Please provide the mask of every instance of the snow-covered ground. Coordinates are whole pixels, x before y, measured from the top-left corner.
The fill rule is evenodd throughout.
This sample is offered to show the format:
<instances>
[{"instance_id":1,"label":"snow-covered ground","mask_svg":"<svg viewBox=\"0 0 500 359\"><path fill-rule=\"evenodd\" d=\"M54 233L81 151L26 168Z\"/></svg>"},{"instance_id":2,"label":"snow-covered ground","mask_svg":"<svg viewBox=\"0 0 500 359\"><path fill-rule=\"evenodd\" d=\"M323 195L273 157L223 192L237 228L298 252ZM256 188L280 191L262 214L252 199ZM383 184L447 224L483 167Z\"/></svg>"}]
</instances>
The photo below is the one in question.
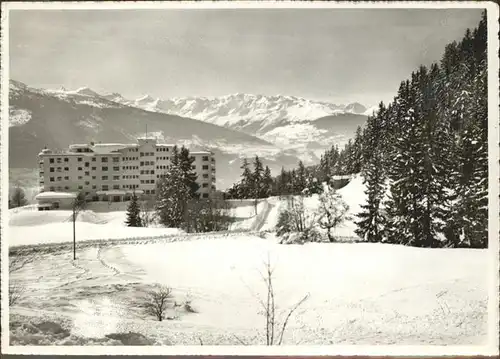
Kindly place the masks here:
<instances>
[{"instance_id":1,"label":"snow-covered ground","mask_svg":"<svg viewBox=\"0 0 500 359\"><path fill-rule=\"evenodd\" d=\"M9 210L9 218L8 240L10 247L22 245L31 245L49 243L59 243L73 241L73 233L72 212L67 210L37 211L35 207L29 205L25 210L19 209ZM80 213L77 218L76 227L76 237L78 242L93 240L124 239L138 237L148 238L181 233L177 228L143 228L127 227L125 223L126 211L96 212L88 210Z\"/></svg>"},{"instance_id":2,"label":"snow-covered ground","mask_svg":"<svg viewBox=\"0 0 500 359\"><path fill-rule=\"evenodd\" d=\"M37 211L35 206L31 205L23 208L9 209L9 246L28 245L43 243L56 243L72 241L73 230L71 218L72 214L70 210ZM166 228L131 228L125 226L126 212L126 203L114 203L110 205L106 203L91 203L87 210L78 215L76 228L78 241L120 239L139 237L143 238L177 234L182 233L178 229ZM230 227L230 231L271 231L275 229L280 211L286 206L286 200L271 196L271 198L259 200L256 207L253 200L235 200L229 201L230 207L229 214L235 220ZM364 188L361 177L357 176L346 186L338 191L350 207L349 213L352 217L361 210L360 206L365 199ZM344 238L356 238L354 231L356 227L353 219L347 221L333 231L334 235ZM315 212L319 203L318 196L305 197L304 204L308 211Z\"/></svg>"},{"instance_id":3,"label":"snow-covered ground","mask_svg":"<svg viewBox=\"0 0 500 359\"><path fill-rule=\"evenodd\" d=\"M40 255L35 261L12 275L12 279L26 288L23 299L11 309L11 314L64 321L75 336L99 337L116 332L138 332L160 343L198 345L200 338L204 344L240 344L240 340L250 344L263 344L265 321L259 306L259 298L265 298L266 292L260 273L265 270L264 263L269 257L274 268L274 282L276 301L281 313L292 306L305 295L309 296L290 321L284 344L482 344L486 342L487 294L487 250L422 249L380 244L319 243L302 245L280 245L271 237L240 236L181 242L84 248L80 250L76 261L72 261L70 253L63 252ZM197 313L171 312L177 319L160 322L140 314L134 302L154 283L173 287L174 301L181 303L189 297Z\"/></svg>"}]
</instances>

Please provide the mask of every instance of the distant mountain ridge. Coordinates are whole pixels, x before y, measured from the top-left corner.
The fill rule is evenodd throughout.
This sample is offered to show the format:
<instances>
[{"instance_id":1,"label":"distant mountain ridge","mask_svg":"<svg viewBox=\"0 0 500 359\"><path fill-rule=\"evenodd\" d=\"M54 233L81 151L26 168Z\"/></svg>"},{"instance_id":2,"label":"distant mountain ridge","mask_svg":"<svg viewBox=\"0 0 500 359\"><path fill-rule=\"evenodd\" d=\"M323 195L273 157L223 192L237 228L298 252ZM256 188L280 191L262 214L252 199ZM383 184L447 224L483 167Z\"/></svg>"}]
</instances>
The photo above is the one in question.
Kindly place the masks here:
<instances>
[{"instance_id":1,"label":"distant mountain ridge","mask_svg":"<svg viewBox=\"0 0 500 359\"><path fill-rule=\"evenodd\" d=\"M147 94L134 100L127 99L118 93L100 94L86 88L82 88L75 91L58 91L59 96L77 93L105 99L121 105L135 107L151 112L158 112L190 118L241 132L257 137L273 144L284 150L295 150L302 149L302 158L306 161L316 161L323 150L331 146L333 141L340 146L346 143L349 138L353 137L356 127L362 125L366 122L367 115L371 115L373 108L368 109L362 104L355 102L345 105L305 99L300 97L283 95L269 96L239 93L216 97L189 97L166 99L155 98ZM315 120L329 118L328 123L323 120L321 127L316 126Z\"/></svg>"}]
</instances>

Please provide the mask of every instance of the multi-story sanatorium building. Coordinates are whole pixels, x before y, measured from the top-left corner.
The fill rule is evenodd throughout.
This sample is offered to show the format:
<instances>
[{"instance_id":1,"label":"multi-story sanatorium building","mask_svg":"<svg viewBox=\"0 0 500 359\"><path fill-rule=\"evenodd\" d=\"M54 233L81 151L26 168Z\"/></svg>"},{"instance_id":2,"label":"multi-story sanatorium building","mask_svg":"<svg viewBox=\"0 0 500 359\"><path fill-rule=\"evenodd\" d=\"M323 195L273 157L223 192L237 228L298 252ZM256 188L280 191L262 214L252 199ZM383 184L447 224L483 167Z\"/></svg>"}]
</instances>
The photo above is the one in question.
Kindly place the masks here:
<instances>
[{"instance_id":1,"label":"multi-story sanatorium building","mask_svg":"<svg viewBox=\"0 0 500 359\"><path fill-rule=\"evenodd\" d=\"M88 200L97 201L119 202L129 200L133 192L148 196L154 196L157 183L171 164L171 156L174 145L157 143L156 139L148 138L139 138L137 144L120 144L102 143L78 144L70 145L68 150L57 152L47 149L42 150L39 155L40 185L43 189L42 195L37 196L40 203L44 202L46 206L59 207L58 198L65 198L64 193L74 193L83 192ZM193 168L197 175L197 181L200 186L199 193L202 198L207 198L215 192L215 159L212 153L207 151L189 152L194 159Z\"/></svg>"}]
</instances>

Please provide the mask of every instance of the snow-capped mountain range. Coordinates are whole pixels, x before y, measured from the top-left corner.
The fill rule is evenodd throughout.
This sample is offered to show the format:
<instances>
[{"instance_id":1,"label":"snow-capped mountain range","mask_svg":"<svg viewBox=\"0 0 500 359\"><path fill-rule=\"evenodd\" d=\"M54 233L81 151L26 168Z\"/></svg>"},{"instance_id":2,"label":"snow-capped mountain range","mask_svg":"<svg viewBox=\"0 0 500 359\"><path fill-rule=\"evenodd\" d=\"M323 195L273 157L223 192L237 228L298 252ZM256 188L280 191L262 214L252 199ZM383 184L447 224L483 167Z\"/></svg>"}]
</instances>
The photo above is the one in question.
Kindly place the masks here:
<instances>
[{"instance_id":1,"label":"snow-capped mountain range","mask_svg":"<svg viewBox=\"0 0 500 359\"><path fill-rule=\"evenodd\" d=\"M272 96L236 94L214 98L194 97L161 100L146 96L133 100L126 99L118 93L101 94L85 86L77 90L57 89L39 89L11 80L9 92L10 157L11 167L29 167L36 162L36 153L44 146L63 148L72 143L90 141L121 141L132 142L135 137L144 135L147 127L149 135L154 135L162 141L176 142L194 148L210 149L218 154L218 163L228 163L220 170L219 183L230 184L239 177L239 167L242 157L261 156L275 174L283 166L289 168L301 160L306 164L316 164L324 150L335 144L341 146L354 135L357 126L366 123L366 108L358 103L338 105L290 96Z\"/></svg>"},{"instance_id":2,"label":"snow-capped mountain range","mask_svg":"<svg viewBox=\"0 0 500 359\"><path fill-rule=\"evenodd\" d=\"M157 98L147 95L131 100L118 93L100 94L86 87L73 91L69 91L63 88L58 90L49 90L52 94L63 97L77 94L90 97L97 106L100 98L119 104L143 109L147 111L163 113L190 118L252 135L274 144L283 149L312 148L319 149L315 154L332 145L332 139L341 146L352 137L357 126L364 124L367 116L373 113L374 107L368 109L360 103L336 104L320 101L313 101L299 97L282 95L270 96L238 93L219 97L191 97L164 99ZM304 160L314 160L314 156L306 155ZM321 126L317 123L320 118ZM328 121L323 120L328 117Z\"/></svg>"}]
</instances>

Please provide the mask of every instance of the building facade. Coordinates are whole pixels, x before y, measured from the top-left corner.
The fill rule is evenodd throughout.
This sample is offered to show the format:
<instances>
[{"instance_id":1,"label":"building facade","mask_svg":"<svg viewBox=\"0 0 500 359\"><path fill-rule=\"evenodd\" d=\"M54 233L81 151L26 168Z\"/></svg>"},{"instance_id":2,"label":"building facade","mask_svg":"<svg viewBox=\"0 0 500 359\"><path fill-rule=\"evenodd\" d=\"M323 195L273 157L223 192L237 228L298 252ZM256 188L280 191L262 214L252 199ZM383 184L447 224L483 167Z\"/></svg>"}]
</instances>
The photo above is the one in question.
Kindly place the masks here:
<instances>
[{"instance_id":1,"label":"building facade","mask_svg":"<svg viewBox=\"0 0 500 359\"><path fill-rule=\"evenodd\" d=\"M158 143L156 139L148 138L139 138L136 144L118 144L102 143L78 144L70 145L68 150L56 152L49 149L42 150L39 155L39 163L40 185L44 192L52 192L56 193L65 192L83 192L88 200L97 201L119 202L129 200L133 193L153 197L156 191L157 184L166 171L170 168L172 151L175 145ZM197 181L200 186L199 192L201 198L208 198L215 192L216 172L216 165L213 153L206 151L189 152L194 159L193 168L197 175Z\"/></svg>"}]
</instances>

